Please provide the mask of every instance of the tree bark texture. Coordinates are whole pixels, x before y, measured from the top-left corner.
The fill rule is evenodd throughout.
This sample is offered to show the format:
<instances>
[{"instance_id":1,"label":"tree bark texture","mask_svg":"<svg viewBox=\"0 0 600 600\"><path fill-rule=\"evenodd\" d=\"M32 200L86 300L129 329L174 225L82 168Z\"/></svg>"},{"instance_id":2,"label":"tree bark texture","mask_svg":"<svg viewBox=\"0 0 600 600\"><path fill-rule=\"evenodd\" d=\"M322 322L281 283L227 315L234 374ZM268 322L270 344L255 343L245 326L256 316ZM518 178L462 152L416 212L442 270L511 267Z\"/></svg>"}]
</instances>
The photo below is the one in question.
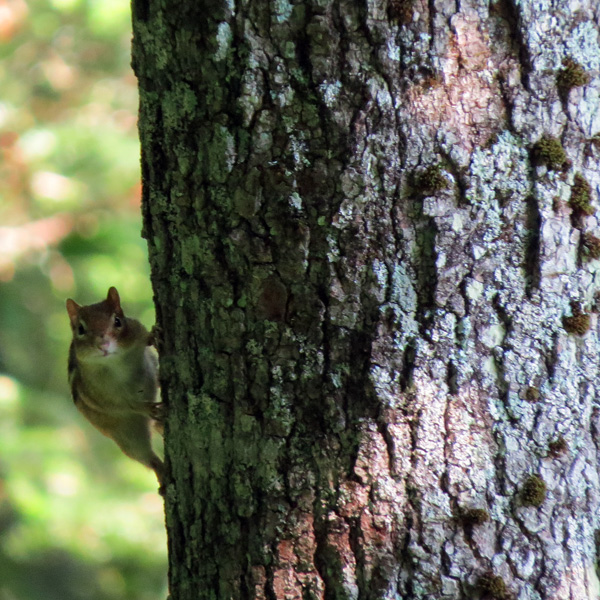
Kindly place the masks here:
<instances>
[{"instance_id":1,"label":"tree bark texture","mask_svg":"<svg viewBox=\"0 0 600 600\"><path fill-rule=\"evenodd\" d=\"M447 598L589 599L598 597L600 419L597 374L599 358L597 304L600 233L597 220L600 146L599 6L596 0L365 0L259 1L133 0L133 65L139 79L144 219L160 328L162 394L168 406L166 511L172 599Z\"/></svg>"}]
</instances>

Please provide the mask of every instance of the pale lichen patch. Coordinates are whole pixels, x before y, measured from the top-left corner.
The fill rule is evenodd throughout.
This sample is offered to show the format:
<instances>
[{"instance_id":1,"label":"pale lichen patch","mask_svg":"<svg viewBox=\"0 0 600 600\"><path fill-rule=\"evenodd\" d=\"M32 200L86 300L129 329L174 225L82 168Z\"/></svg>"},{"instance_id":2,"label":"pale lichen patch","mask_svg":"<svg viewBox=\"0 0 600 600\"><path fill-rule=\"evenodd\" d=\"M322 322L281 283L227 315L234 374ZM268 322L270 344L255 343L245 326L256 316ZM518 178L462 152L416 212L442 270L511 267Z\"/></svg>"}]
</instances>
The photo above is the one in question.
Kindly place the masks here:
<instances>
[{"instance_id":1,"label":"pale lichen patch","mask_svg":"<svg viewBox=\"0 0 600 600\"><path fill-rule=\"evenodd\" d=\"M485 207L490 217L499 224L499 198L524 197L529 193L529 182L528 173L529 167L528 152L518 139L510 131L503 131L497 138L491 148L477 148L473 153L470 167L471 183L466 195L468 200L474 205Z\"/></svg>"},{"instance_id":2,"label":"pale lichen patch","mask_svg":"<svg viewBox=\"0 0 600 600\"><path fill-rule=\"evenodd\" d=\"M283 23L289 20L292 14L293 8L293 4L287 0L275 0L273 3L273 8L276 20L279 23Z\"/></svg>"},{"instance_id":3,"label":"pale lichen patch","mask_svg":"<svg viewBox=\"0 0 600 600\"><path fill-rule=\"evenodd\" d=\"M591 20L584 20L575 27L570 33L566 40L567 54L588 70L596 70L600 69L600 49L598 28Z\"/></svg>"},{"instance_id":4,"label":"pale lichen patch","mask_svg":"<svg viewBox=\"0 0 600 600\"><path fill-rule=\"evenodd\" d=\"M324 82L319 85L319 89L321 93L324 102L328 107L332 107L337 99L342 88L342 83L339 81L332 82Z\"/></svg>"},{"instance_id":5,"label":"pale lichen patch","mask_svg":"<svg viewBox=\"0 0 600 600\"><path fill-rule=\"evenodd\" d=\"M217 43L217 49L215 53L215 59L218 61L225 59L230 49L233 36L229 22L224 21L219 23L216 37Z\"/></svg>"}]
</instances>

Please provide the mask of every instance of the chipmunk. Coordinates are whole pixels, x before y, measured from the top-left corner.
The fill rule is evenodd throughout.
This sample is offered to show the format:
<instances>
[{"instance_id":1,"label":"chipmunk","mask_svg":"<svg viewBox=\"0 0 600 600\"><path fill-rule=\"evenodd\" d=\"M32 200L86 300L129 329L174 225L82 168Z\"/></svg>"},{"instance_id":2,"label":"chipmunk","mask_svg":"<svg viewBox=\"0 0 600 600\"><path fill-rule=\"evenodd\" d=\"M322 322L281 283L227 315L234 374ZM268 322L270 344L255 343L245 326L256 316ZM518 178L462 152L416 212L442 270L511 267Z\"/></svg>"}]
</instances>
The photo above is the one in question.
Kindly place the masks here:
<instances>
[{"instance_id":1,"label":"chipmunk","mask_svg":"<svg viewBox=\"0 0 600 600\"><path fill-rule=\"evenodd\" d=\"M153 422L162 425L164 404L156 401L158 382L158 359L150 347L154 342L154 334L149 332L139 321L125 316L121 307L119 295L115 287L110 287L105 301L82 307L70 298L65 303L72 327L73 339L70 347L68 366L69 381L74 402L79 411L103 434L114 440L125 454L154 470L162 489L164 477L164 464L151 448L151 426Z\"/></svg>"}]
</instances>

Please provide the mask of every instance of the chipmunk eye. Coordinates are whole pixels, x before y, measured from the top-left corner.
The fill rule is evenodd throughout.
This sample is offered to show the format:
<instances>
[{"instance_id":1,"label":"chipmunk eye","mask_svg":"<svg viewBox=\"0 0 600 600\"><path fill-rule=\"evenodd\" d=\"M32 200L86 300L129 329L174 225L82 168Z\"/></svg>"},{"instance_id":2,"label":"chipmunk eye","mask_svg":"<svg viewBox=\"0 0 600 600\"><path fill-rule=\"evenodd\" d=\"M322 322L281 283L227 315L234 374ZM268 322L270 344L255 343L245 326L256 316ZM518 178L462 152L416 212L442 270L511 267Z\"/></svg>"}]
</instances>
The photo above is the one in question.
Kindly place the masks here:
<instances>
[{"instance_id":1,"label":"chipmunk eye","mask_svg":"<svg viewBox=\"0 0 600 600\"><path fill-rule=\"evenodd\" d=\"M115 316L114 322L114 326L118 328L120 328L122 325L121 319L117 316Z\"/></svg>"},{"instance_id":2,"label":"chipmunk eye","mask_svg":"<svg viewBox=\"0 0 600 600\"><path fill-rule=\"evenodd\" d=\"M78 329L78 333L80 336L85 334L85 329L83 325L81 324L79 324Z\"/></svg>"}]
</instances>

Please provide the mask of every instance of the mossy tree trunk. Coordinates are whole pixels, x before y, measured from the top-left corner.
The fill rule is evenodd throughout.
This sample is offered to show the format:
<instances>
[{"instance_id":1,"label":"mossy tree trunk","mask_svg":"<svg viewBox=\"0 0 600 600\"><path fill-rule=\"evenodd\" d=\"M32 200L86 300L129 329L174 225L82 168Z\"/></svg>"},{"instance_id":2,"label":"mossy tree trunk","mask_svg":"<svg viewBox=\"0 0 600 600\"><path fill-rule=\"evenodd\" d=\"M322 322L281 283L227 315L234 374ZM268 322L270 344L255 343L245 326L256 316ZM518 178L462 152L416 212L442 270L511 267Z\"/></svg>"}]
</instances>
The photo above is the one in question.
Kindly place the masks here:
<instances>
[{"instance_id":1,"label":"mossy tree trunk","mask_svg":"<svg viewBox=\"0 0 600 600\"><path fill-rule=\"evenodd\" d=\"M169 477L165 495L172 599L397 598L596 598L596 540L600 517L597 289L600 244L597 218L600 146L598 7L596 0L575 3L498 0L276 1L133 0L133 66L139 79L144 218L160 327L162 392L169 409L165 440Z\"/></svg>"}]
</instances>

